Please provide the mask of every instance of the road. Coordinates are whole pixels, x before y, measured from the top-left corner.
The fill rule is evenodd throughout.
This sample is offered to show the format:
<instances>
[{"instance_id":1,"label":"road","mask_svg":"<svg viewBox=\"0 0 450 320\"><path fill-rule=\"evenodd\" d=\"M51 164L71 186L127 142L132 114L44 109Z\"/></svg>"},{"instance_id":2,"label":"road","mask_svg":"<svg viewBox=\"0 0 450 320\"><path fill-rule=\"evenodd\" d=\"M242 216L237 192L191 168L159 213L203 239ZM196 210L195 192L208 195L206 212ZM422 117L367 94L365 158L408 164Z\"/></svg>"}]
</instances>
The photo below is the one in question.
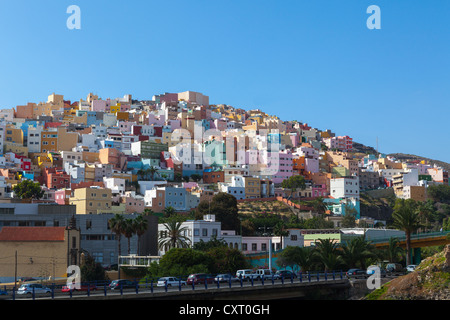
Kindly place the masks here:
<instances>
[{"instance_id":1,"label":"road","mask_svg":"<svg viewBox=\"0 0 450 320\"><path fill-rule=\"evenodd\" d=\"M82 298L87 299L96 297L116 295L133 295L145 293L163 294L168 293L194 291L192 290L227 289L231 288L236 289L254 286L254 287L279 285L284 285L288 286L292 283L309 282L313 283L322 282L333 280L333 275L328 273L326 279L324 273L318 274L311 274L311 277L305 276L301 278L278 280L267 279L263 281L259 280L253 282L249 281L226 283L211 283L206 286L203 284L179 286L157 287L155 282L152 287L151 283L145 284L141 284L136 288L127 288L122 290L112 290L107 286L101 286L89 292L83 291L79 292L75 291L71 294L66 292L61 292L61 288L55 288L53 294L38 295L32 296L31 294L25 295L13 295L10 290L7 295L0 296L1 300L24 300L33 299L37 300L44 299L59 299ZM385 277L385 280L394 278L402 274ZM341 274L335 274L335 280L341 279ZM367 276L363 276L358 279L367 278ZM344 273L343 278L347 278ZM349 278L351 280L356 278Z\"/></svg>"}]
</instances>

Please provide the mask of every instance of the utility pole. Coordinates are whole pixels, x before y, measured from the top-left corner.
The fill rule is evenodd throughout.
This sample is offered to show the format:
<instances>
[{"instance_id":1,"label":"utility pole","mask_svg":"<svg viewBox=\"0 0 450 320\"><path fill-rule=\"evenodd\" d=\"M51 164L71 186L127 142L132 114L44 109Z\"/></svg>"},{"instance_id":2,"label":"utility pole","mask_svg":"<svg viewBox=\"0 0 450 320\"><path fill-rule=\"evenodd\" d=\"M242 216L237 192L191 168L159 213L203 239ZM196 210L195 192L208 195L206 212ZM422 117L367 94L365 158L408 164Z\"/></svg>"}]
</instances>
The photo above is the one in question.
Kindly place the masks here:
<instances>
[{"instance_id":1,"label":"utility pole","mask_svg":"<svg viewBox=\"0 0 450 320\"><path fill-rule=\"evenodd\" d=\"M17 249L15 252L15 275L14 288L16 288L17 278Z\"/></svg>"}]
</instances>

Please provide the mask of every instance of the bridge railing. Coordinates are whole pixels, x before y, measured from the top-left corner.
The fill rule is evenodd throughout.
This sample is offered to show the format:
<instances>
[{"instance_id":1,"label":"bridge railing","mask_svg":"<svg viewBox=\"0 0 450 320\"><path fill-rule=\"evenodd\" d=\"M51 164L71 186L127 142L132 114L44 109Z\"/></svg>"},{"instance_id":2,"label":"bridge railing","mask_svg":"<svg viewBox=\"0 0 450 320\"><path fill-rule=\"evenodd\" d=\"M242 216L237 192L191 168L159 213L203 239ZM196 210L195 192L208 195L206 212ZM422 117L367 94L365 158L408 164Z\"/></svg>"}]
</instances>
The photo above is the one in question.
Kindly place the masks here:
<instances>
[{"instance_id":1,"label":"bridge railing","mask_svg":"<svg viewBox=\"0 0 450 320\"><path fill-rule=\"evenodd\" d=\"M200 283L194 283L187 285L184 279L188 278L185 276L177 277L179 282L170 286L166 283L163 287L157 286L158 278L145 278L138 280L131 281L132 285L120 286L114 290L110 290L109 282L101 281L93 281L88 283L84 283L82 291L78 292L75 290L63 291L61 285L54 284L47 287L51 291L47 292L34 292L30 295L17 295L17 288L13 288L7 292L5 298L15 300L24 296L33 300L42 297L54 299L59 297L68 298L72 298L75 296L83 296L87 299L94 294L107 296L111 294L132 294L161 292L176 291L216 289L223 289L233 287L279 285L288 285L296 283L321 282L340 280L347 278L346 273L341 270L334 270L330 271L313 271L292 273L286 276L279 276L275 275L258 278L243 279L242 277L238 278L234 278L224 282L216 281L204 281Z\"/></svg>"}]
</instances>

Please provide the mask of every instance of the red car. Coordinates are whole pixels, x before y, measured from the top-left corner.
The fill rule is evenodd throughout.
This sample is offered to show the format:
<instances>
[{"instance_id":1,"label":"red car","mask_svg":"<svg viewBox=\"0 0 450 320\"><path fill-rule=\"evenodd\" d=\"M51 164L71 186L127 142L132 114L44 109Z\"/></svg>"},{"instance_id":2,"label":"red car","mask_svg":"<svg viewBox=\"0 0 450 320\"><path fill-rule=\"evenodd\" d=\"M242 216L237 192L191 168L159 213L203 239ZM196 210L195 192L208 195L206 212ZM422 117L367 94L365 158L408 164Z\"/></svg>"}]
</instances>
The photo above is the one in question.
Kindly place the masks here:
<instances>
[{"instance_id":1,"label":"red car","mask_svg":"<svg viewBox=\"0 0 450 320\"><path fill-rule=\"evenodd\" d=\"M208 283L214 283L215 281L214 277L212 275L203 273L200 273L196 274L192 274L188 277L186 282L188 285L197 284L205 284L205 282Z\"/></svg>"},{"instance_id":2,"label":"red car","mask_svg":"<svg viewBox=\"0 0 450 320\"><path fill-rule=\"evenodd\" d=\"M74 284L72 284L67 286L63 286L61 291L64 292L70 292L72 288L74 292L75 291L93 291L97 290L97 287L93 284L80 284L80 288L76 288Z\"/></svg>"}]
</instances>

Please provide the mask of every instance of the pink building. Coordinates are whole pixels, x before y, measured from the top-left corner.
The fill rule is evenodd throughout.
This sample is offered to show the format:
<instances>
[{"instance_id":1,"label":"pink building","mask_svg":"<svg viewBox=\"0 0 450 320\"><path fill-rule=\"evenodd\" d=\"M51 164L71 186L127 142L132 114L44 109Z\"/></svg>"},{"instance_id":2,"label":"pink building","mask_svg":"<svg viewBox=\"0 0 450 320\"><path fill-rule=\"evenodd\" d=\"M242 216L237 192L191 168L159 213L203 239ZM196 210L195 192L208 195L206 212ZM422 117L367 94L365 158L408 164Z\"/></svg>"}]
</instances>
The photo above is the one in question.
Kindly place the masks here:
<instances>
[{"instance_id":1,"label":"pink building","mask_svg":"<svg viewBox=\"0 0 450 320\"><path fill-rule=\"evenodd\" d=\"M55 202L60 205L68 205L71 195L71 189L59 189L55 191Z\"/></svg>"},{"instance_id":2,"label":"pink building","mask_svg":"<svg viewBox=\"0 0 450 320\"><path fill-rule=\"evenodd\" d=\"M328 148L331 149L337 149L344 152L351 152L353 149L353 143L352 139L348 136L337 136L339 137L325 138L324 137L323 141Z\"/></svg>"},{"instance_id":3,"label":"pink building","mask_svg":"<svg viewBox=\"0 0 450 320\"><path fill-rule=\"evenodd\" d=\"M107 108L107 107L110 108L107 105L107 101L103 100L93 100L91 104L91 111L102 112L106 112Z\"/></svg>"},{"instance_id":4,"label":"pink building","mask_svg":"<svg viewBox=\"0 0 450 320\"><path fill-rule=\"evenodd\" d=\"M324 197L328 196L328 193L326 184L317 184L312 186L312 197L316 198L317 197Z\"/></svg>"},{"instance_id":5,"label":"pink building","mask_svg":"<svg viewBox=\"0 0 450 320\"><path fill-rule=\"evenodd\" d=\"M272 152L268 152L267 163L263 164L267 166L265 171L270 175L272 180L274 184L280 184L284 180L288 178L293 175L293 159L291 151L281 151L277 153ZM261 161L261 159L258 160Z\"/></svg>"},{"instance_id":6,"label":"pink building","mask_svg":"<svg viewBox=\"0 0 450 320\"><path fill-rule=\"evenodd\" d=\"M123 199L125 203L125 211L130 214L133 213L143 213L145 208L145 203L143 199L138 199L134 197L124 197Z\"/></svg>"}]
</instances>

